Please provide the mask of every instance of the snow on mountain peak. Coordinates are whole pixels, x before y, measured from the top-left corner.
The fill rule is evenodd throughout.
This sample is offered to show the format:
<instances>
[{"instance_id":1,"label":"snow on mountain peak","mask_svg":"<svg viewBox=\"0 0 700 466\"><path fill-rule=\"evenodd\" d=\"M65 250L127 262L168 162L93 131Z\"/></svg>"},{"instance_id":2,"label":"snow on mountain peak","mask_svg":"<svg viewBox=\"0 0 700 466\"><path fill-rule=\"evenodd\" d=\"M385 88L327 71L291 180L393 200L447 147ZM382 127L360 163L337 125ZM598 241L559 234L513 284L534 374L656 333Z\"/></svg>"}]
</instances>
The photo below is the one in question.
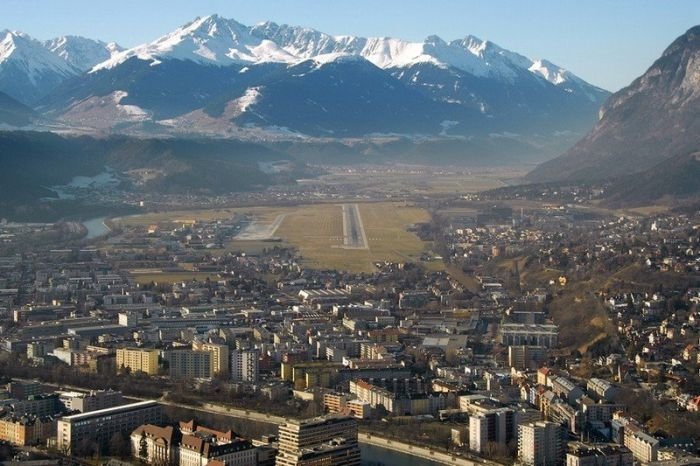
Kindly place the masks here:
<instances>
[{"instance_id":1,"label":"snow on mountain peak","mask_svg":"<svg viewBox=\"0 0 700 466\"><path fill-rule=\"evenodd\" d=\"M156 64L165 58L187 60L214 65L228 65L234 63L244 63L272 61L288 62L295 59L271 41L252 36L249 28L231 19L226 19L215 14L199 18L157 39L153 42L141 45L114 55L112 58L95 66L91 72L114 67L133 57Z\"/></svg>"},{"instance_id":2,"label":"snow on mountain peak","mask_svg":"<svg viewBox=\"0 0 700 466\"><path fill-rule=\"evenodd\" d=\"M570 76L569 72L557 66L546 60L535 60L529 68L530 71L541 76L552 84L558 85L567 81Z\"/></svg>"},{"instance_id":3,"label":"snow on mountain peak","mask_svg":"<svg viewBox=\"0 0 700 466\"><path fill-rule=\"evenodd\" d=\"M110 58L116 53L123 50L119 45L113 42L108 44L98 40L89 39L84 37L67 35L44 42L44 46L49 50L62 58L70 65L81 71L89 70L93 66Z\"/></svg>"},{"instance_id":4,"label":"snow on mountain peak","mask_svg":"<svg viewBox=\"0 0 700 466\"><path fill-rule=\"evenodd\" d=\"M21 32L6 30L0 34L0 66L8 63L12 63L25 72L28 78L32 83L36 82L43 73L48 72L56 73L63 76L70 76L76 74L76 69L60 57L45 48L42 43Z\"/></svg>"},{"instance_id":5,"label":"snow on mountain peak","mask_svg":"<svg viewBox=\"0 0 700 466\"><path fill-rule=\"evenodd\" d=\"M444 68L453 67L479 77L490 77L511 81L522 73L531 73L555 85L560 85L576 77L570 73L543 60L536 61L502 48L495 44L471 35L448 43L436 35L429 36L421 43L386 37L367 38L351 36L333 36L310 28L294 26L267 21L249 27L214 14L209 16L198 18L148 44L144 44L116 54L106 61L95 66L92 71L114 67L132 57L136 57L156 64L165 59L189 60L206 64L221 66L237 63L249 63L272 62L292 64L318 57L321 62L338 59L347 55L361 56L382 69L409 67L423 62Z\"/></svg>"}]
</instances>

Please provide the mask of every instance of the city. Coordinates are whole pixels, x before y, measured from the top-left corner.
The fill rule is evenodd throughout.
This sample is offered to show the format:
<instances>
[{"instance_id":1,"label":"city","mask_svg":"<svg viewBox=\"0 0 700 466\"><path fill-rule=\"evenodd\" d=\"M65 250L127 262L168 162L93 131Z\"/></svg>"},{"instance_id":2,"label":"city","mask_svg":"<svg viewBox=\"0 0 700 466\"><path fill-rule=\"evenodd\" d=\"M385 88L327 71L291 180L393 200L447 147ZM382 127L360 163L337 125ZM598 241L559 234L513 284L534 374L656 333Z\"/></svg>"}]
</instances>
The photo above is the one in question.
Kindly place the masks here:
<instances>
[{"instance_id":1,"label":"city","mask_svg":"<svg viewBox=\"0 0 700 466\"><path fill-rule=\"evenodd\" d=\"M0 385L0 466L435 466L677 466L700 465L700 118L700 29L693 1L612 4L599 0L587 7L542 0L542 10L556 17L556 26L534 6L508 0L487 6L477 2L359 1L366 18L351 4L234 2L207 0L206 6L222 12L197 17L190 2L149 2L113 10L82 0L64 6L37 0L54 22L37 19L24 3L11 0L6 9L9 30L0 31ZM468 27L569 63L601 86L543 58L533 58L463 32ZM449 41L423 29L422 22L456 38ZM111 35L119 44L76 35ZM604 48L611 53L586 60L588 52ZM306 25L338 29L335 36Z\"/></svg>"}]
</instances>

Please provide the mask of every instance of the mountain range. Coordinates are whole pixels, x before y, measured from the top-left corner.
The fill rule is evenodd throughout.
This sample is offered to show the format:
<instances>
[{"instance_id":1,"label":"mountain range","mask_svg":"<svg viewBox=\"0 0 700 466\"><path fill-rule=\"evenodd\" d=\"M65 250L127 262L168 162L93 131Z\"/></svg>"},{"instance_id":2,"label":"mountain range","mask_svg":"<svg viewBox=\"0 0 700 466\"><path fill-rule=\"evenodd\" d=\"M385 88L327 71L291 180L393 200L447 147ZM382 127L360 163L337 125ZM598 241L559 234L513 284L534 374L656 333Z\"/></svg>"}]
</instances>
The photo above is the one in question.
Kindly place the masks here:
<instances>
[{"instance_id":1,"label":"mountain range","mask_svg":"<svg viewBox=\"0 0 700 466\"><path fill-rule=\"evenodd\" d=\"M447 42L433 35L418 43L397 39L330 35L312 29L266 22L251 27L216 15L196 19L151 42L128 49L98 41L72 36L41 42L21 33L6 31L0 34L0 91L36 110L42 117L80 130L157 134L204 135L265 139L323 139L404 137L415 138L458 138L468 147L501 145L504 151L552 156L573 143L595 123L598 109L610 94L546 60L529 58L473 36Z\"/></svg>"},{"instance_id":2,"label":"mountain range","mask_svg":"<svg viewBox=\"0 0 700 466\"><path fill-rule=\"evenodd\" d=\"M619 184L646 182L640 189L656 195L673 194L677 191L686 192L683 187L675 186L673 180L689 180L686 176L667 176L666 170L679 174L685 168L690 173L697 173L697 157L694 153L700 150L700 26L695 26L672 42L644 74L608 99L601 109L601 118L591 131L573 147L561 156L542 164L528 175L527 179L532 182L567 181L596 181L617 178L624 179L613 188L615 199L634 199L636 191ZM695 192L700 191L700 182L696 178L693 182ZM666 186L652 186L654 182L662 183Z\"/></svg>"}]
</instances>

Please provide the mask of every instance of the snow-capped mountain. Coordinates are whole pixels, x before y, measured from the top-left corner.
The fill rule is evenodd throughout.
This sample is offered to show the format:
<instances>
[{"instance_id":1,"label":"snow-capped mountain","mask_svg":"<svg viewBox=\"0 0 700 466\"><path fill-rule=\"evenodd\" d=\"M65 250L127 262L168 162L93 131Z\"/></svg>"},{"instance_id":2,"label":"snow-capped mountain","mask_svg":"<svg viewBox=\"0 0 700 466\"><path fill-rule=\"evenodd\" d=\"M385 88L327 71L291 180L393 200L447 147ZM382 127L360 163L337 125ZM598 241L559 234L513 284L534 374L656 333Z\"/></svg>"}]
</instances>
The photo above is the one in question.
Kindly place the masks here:
<instances>
[{"instance_id":1,"label":"snow-capped mountain","mask_svg":"<svg viewBox=\"0 0 700 466\"><path fill-rule=\"evenodd\" d=\"M594 125L599 107L609 94L546 60L534 60L472 36L448 42L435 35L418 42L382 37L333 36L317 30L268 22L250 26L215 15L196 19L150 42L123 51L104 43L70 36L46 42L45 50L67 69L61 80L34 105L46 116L83 128L91 126L101 130L225 135L268 134L335 138L398 135L410 137L460 138L471 141L482 137L488 147L500 145L518 153L521 140L554 141L553 151L561 150ZM533 144L529 153L538 152L541 143Z\"/></svg>"},{"instance_id":2,"label":"snow-capped mountain","mask_svg":"<svg viewBox=\"0 0 700 466\"><path fill-rule=\"evenodd\" d=\"M112 68L134 57L156 64L165 59L177 59L217 65L266 63L270 62L292 64L322 56L326 57L352 55L361 56L381 69L406 68L418 64L428 63L446 68L453 67L477 77L488 77L513 81L521 71L528 71L559 87L573 81L584 82L570 72L545 60L533 60L473 36L468 36L463 39L446 42L438 36L429 36L422 42L413 42L392 38L367 38L351 36L333 36L313 29L266 22L250 27L243 25L232 19L223 18L217 15L210 15L193 21L149 43L126 50L95 66L94 71Z\"/></svg>"},{"instance_id":3,"label":"snow-capped mountain","mask_svg":"<svg viewBox=\"0 0 700 466\"><path fill-rule=\"evenodd\" d=\"M87 71L97 64L107 60L124 49L114 42L108 43L83 37L69 35L55 38L44 42L44 47L60 57L73 67L81 71Z\"/></svg>"},{"instance_id":4,"label":"snow-capped mountain","mask_svg":"<svg viewBox=\"0 0 700 466\"><path fill-rule=\"evenodd\" d=\"M0 90L26 104L35 102L68 77L76 75L78 71L63 59L45 48L42 43L21 32L7 31L0 32Z\"/></svg>"},{"instance_id":5,"label":"snow-capped mountain","mask_svg":"<svg viewBox=\"0 0 700 466\"><path fill-rule=\"evenodd\" d=\"M267 61L289 63L294 61L295 57L287 53L271 41L252 36L249 28L233 20L221 18L217 14L197 19L151 42L126 50L95 66L93 71L113 68L133 57L156 64L165 59L188 60L204 64L225 65L236 63L258 63Z\"/></svg>"}]
</instances>

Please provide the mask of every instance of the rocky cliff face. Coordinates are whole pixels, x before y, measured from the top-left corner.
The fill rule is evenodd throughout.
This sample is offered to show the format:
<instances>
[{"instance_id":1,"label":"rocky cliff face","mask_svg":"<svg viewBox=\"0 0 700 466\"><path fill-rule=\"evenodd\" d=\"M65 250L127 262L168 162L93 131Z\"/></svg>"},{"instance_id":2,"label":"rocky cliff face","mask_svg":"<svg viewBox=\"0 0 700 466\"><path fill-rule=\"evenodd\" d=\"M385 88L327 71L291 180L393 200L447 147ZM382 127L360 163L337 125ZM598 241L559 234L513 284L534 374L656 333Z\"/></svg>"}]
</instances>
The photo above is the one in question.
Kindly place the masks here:
<instances>
[{"instance_id":1,"label":"rocky cliff face","mask_svg":"<svg viewBox=\"0 0 700 466\"><path fill-rule=\"evenodd\" d=\"M541 165L528 175L528 180L535 182L570 180L597 180L646 171L667 159L700 149L700 26L695 26L675 40L646 72L627 87L612 95L602 107L600 120L587 135L565 154Z\"/></svg>"}]
</instances>

